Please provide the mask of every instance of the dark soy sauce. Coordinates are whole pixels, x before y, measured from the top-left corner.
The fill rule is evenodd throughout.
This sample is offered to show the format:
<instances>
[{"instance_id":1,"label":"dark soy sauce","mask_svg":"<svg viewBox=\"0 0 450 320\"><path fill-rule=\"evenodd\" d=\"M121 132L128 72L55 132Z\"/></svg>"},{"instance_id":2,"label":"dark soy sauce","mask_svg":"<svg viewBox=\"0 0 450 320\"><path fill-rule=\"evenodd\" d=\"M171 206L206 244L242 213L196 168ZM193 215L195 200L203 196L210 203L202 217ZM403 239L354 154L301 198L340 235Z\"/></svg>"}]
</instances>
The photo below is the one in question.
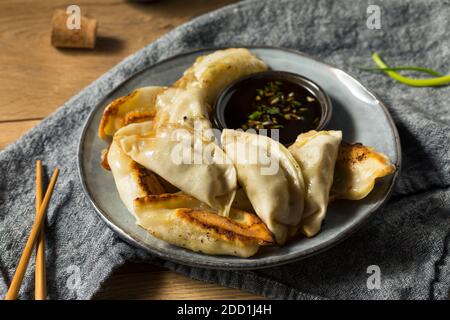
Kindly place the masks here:
<instances>
[{"instance_id":1,"label":"dark soy sauce","mask_svg":"<svg viewBox=\"0 0 450 320\"><path fill-rule=\"evenodd\" d=\"M262 79L250 79L241 83L223 97L226 107L224 111L224 116L226 124L228 128L245 130L250 129L267 129L270 136L270 129L279 129L279 141L283 144L288 145L294 142L299 134L317 128L321 117L321 108L320 103L314 93L304 86L285 80Z\"/></svg>"}]
</instances>

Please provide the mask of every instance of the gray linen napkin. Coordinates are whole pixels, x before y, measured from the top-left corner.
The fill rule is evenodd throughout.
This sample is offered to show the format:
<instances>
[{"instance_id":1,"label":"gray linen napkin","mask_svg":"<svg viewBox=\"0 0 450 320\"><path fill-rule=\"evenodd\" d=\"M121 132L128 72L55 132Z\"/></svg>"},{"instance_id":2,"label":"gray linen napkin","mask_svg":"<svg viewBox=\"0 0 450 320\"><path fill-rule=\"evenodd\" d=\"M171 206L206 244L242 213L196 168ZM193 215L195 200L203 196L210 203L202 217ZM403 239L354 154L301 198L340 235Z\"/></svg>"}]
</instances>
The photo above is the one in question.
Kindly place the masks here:
<instances>
[{"instance_id":1,"label":"gray linen napkin","mask_svg":"<svg viewBox=\"0 0 450 320\"><path fill-rule=\"evenodd\" d=\"M49 299L90 299L113 270L129 260L147 261L158 264L194 278L242 289L275 299L309 299L332 298L357 299L446 299L450 285L450 86L438 88L412 88L398 83L380 74L358 72L351 66L369 64L372 50L380 52L390 63L400 65L411 64L428 66L447 73L450 65L450 1L372 1L381 8L381 29L370 29L366 26L368 1L305 0L301 1L258 1L242 2L208 14L178 28L131 56L83 90L52 115L0 154L0 296L4 295L33 222L34 182L35 160L40 158L51 168L58 165L62 170L48 213L47 248ZM160 260L121 241L99 218L82 192L76 165L77 144L82 125L90 110L113 88L129 76L163 59L195 48L234 45L272 45L298 49L353 73L386 103L396 122L401 136L403 151L403 170L394 194L389 202L372 220L346 241L327 251L308 259L277 268L245 272L198 269ZM368 289L367 282L370 275L366 269L372 265L379 266L381 273L380 289ZM21 298L31 298L33 293L33 268L29 268L21 293Z\"/></svg>"}]
</instances>

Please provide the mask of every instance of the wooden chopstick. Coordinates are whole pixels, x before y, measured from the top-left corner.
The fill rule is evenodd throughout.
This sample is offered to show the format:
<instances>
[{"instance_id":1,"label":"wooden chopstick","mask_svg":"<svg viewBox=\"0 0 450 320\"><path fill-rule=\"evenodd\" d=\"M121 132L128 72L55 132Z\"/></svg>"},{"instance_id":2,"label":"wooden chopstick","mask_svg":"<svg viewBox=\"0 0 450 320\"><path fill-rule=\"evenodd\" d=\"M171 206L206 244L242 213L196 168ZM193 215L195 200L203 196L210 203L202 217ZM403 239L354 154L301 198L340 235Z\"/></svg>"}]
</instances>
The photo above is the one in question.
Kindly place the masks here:
<instances>
[{"instance_id":1,"label":"wooden chopstick","mask_svg":"<svg viewBox=\"0 0 450 320\"><path fill-rule=\"evenodd\" d=\"M35 300L46 300L46 281L45 258L45 223L42 223L36 247L35 270ZM36 219L42 202L42 165L41 160L37 160L36 173Z\"/></svg>"},{"instance_id":2,"label":"wooden chopstick","mask_svg":"<svg viewBox=\"0 0 450 320\"><path fill-rule=\"evenodd\" d=\"M10 286L6 295L5 300L13 300L17 299L21 284L35 244L38 235L41 229L42 224L44 219L46 209L48 204L55 184L58 176L59 170L56 168L54 171L48 187L43 200L39 208L39 210L36 216L35 222L32 228L18 265L14 275Z\"/></svg>"}]
</instances>

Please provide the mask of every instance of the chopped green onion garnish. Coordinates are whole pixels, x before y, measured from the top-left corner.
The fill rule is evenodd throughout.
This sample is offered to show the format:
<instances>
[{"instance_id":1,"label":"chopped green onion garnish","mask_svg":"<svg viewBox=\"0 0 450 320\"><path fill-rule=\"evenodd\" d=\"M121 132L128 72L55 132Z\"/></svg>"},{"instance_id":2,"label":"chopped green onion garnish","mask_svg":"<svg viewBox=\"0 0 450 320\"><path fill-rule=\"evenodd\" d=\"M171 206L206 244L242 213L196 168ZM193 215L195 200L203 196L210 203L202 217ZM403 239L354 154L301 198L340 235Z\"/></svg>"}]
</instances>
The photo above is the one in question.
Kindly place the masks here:
<instances>
[{"instance_id":1,"label":"chopped green onion garnish","mask_svg":"<svg viewBox=\"0 0 450 320\"><path fill-rule=\"evenodd\" d=\"M271 115L279 114L280 112L279 108L277 107L271 107L267 109L267 113Z\"/></svg>"},{"instance_id":2,"label":"chopped green onion garnish","mask_svg":"<svg viewBox=\"0 0 450 320\"><path fill-rule=\"evenodd\" d=\"M253 112L252 114L250 114L248 118L251 120L255 120L261 117L262 113L261 111L257 111Z\"/></svg>"}]
</instances>

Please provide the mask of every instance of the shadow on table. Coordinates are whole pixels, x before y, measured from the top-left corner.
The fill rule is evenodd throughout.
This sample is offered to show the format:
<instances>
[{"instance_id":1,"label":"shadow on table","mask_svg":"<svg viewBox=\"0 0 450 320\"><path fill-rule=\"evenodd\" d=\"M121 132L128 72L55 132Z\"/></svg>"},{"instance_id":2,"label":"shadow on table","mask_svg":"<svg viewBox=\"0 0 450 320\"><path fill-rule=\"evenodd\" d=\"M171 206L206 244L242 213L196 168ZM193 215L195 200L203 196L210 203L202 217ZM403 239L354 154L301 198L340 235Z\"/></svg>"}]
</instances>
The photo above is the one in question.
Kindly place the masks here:
<instances>
[{"instance_id":1,"label":"shadow on table","mask_svg":"<svg viewBox=\"0 0 450 320\"><path fill-rule=\"evenodd\" d=\"M74 56L79 55L88 55L101 53L104 54L114 54L119 52L123 50L125 46L123 40L113 37L101 36L97 36L95 48L94 49L76 48L57 48L58 51L66 55L70 55Z\"/></svg>"}]
</instances>

